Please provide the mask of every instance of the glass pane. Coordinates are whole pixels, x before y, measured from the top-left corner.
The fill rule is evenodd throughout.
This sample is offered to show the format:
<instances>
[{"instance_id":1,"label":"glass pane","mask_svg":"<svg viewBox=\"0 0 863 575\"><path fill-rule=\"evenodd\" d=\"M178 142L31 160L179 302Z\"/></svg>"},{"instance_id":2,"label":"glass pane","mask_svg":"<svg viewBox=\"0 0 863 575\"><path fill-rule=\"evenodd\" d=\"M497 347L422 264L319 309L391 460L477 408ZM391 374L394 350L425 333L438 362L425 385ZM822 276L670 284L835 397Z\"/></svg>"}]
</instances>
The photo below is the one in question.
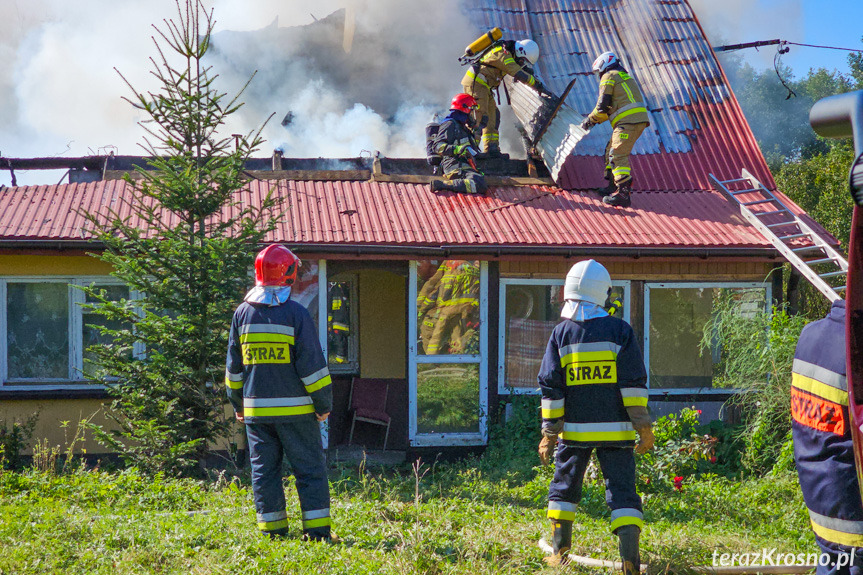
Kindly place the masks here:
<instances>
[{"instance_id":1,"label":"glass pane","mask_svg":"<svg viewBox=\"0 0 863 575\"><path fill-rule=\"evenodd\" d=\"M426 260L418 262L417 287L418 335L418 355L479 354L480 300L480 264L478 260Z\"/></svg>"},{"instance_id":2,"label":"glass pane","mask_svg":"<svg viewBox=\"0 0 863 575\"><path fill-rule=\"evenodd\" d=\"M505 386L513 388L533 389L537 388L537 376L548 339L554 327L561 321L560 314L563 303L563 282L559 285L551 285L507 284L505 295L506 300L505 319ZM616 317L624 318L624 286L614 286L606 306ZM616 300L619 304L611 307Z\"/></svg>"},{"instance_id":3,"label":"glass pane","mask_svg":"<svg viewBox=\"0 0 863 575\"><path fill-rule=\"evenodd\" d=\"M292 289L291 299L298 302L308 309L313 321L317 334L318 318L318 260L307 261L303 260L299 272L298 277Z\"/></svg>"},{"instance_id":4,"label":"glass pane","mask_svg":"<svg viewBox=\"0 0 863 575\"><path fill-rule=\"evenodd\" d=\"M704 327L712 316L715 303L721 294L729 292L740 302L740 313L752 313L757 310L765 310L767 291L763 288L718 288L650 288L649 351L650 387L655 388L700 388L713 386L713 366L720 361L719 345L709 350L700 348Z\"/></svg>"},{"instance_id":5,"label":"glass pane","mask_svg":"<svg viewBox=\"0 0 863 575\"><path fill-rule=\"evenodd\" d=\"M444 433L478 433L480 412L479 391L479 364L418 364L417 369L417 434Z\"/></svg>"},{"instance_id":6,"label":"glass pane","mask_svg":"<svg viewBox=\"0 0 863 575\"><path fill-rule=\"evenodd\" d=\"M109 336L101 334L99 328L94 326L103 326L113 330L117 330L130 327L129 324L116 320L108 320L99 314L87 309L82 309L82 326L83 368L84 376L88 377L93 374L93 366L90 362L97 356L89 350L90 346L112 344L114 339ZM94 288L105 290L107 298L112 301L129 300L129 287L122 285L95 285ZM96 303L96 299L87 294L85 299L87 303ZM131 348L127 354L129 359L133 358Z\"/></svg>"},{"instance_id":7,"label":"glass pane","mask_svg":"<svg viewBox=\"0 0 863 575\"><path fill-rule=\"evenodd\" d=\"M352 364L356 358L356 348L355 343L356 333L352 325L353 295L353 280L343 281L329 281L328 286L328 331L327 335L328 347L328 362L335 366Z\"/></svg>"},{"instance_id":8,"label":"glass pane","mask_svg":"<svg viewBox=\"0 0 863 575\"><path fill-rule=\"evenodd\" d=\"M68 298L68 285L60 283L7 283L7 341L8 379L65 379L69 377Z\"/></svg>"}]
</instances>

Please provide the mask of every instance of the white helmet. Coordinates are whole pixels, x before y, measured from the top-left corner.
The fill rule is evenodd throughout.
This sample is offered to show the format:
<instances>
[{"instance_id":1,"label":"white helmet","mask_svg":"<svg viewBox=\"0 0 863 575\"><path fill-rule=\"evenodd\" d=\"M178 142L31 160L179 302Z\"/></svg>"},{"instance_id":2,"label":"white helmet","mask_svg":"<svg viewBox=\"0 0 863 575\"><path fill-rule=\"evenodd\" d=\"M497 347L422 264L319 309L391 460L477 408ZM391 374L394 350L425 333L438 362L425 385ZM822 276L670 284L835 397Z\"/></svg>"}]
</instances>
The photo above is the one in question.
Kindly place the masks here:
<instances>
[{"instance_id":1,"label":"white helmet","mask_svg":"<svg viewBox=\"0 0 863 575\"><path fill-rule=\"evenodd\" d=\"M538 60L540 52L537 43L530 39L526 39L515 42L515 55L518 57L527 59L534 66Z\"/></svg>"},{"instance_id":2,"label":"white helmet","mask_svg":"<svg viewBox=\"0 0 863 575\"><path fill-rule=\"evenodd\" d=\"M592 66L592 72L596 75L601 75L610 67L619 62L617 57L613 52L609 51L601 54L594 62Z\"/></svg>"},{"instance_id":3,"label":"white helmet","mask_svg":"<svg viewBox=\"0 0 863 575\"><path fill-rule=\"evenodd\" d=\"M564 300L578 300L590 302L600 306L604 306L611 287L610 275L604 266L594 260L580 261L572 267L566 277L564 288Z\"/></svg>"}]
</instances>

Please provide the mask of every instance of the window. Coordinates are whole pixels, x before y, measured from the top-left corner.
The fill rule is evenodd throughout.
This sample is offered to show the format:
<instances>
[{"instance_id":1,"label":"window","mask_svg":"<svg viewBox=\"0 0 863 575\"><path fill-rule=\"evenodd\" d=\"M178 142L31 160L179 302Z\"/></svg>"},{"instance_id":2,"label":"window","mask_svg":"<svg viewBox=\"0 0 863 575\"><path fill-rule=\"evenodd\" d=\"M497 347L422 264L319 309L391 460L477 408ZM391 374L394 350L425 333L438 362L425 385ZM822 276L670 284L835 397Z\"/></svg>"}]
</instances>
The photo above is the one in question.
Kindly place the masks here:
<instances>
[{"instance_id":1,"label":"window","mask_svg":"<svg viewBox=\"0 0 863 575\"><path fill-rule=\"evenodd\" d=\"M328 300L327 345L329 369L335 373L354 373L358 371L358 347L356 277L340 275L328 282Z\"/></svg>"},{"instance_id":2,"label":"window","mask_svg":"<svg viewBox=\"0 0 863 575\"><path fill-rule=\"evenodd\" d=\"M645 361L648 368L650 388L658 389L694 390L713 387L713 366L721 360L718 345L710 349L701 349L704 327L712 316L717 298L729 291L739 304L740 313L751 313L756 310L766 310L771 300L770 284L755 283L698 284L671 283L667 284L645 284Z\"/></svg>"},{"instance_id":3,"label":"window","mask_svg":"<svg viewBox=\"0 0 863 575\"><path fill-rule=\"evenodd\" d=\"M500 313L498 385L500 394L540 393L537 384L537 376L549 336L556 325L561 321L560 314L564 302L563 295L564 280L500 279ZM624 307L618 312L625 321L629 321L629 297L630 283L626 281L613 281L609 303L619 299Z\"/></svg>"},{"instance_id":4,"label":"window","mask_svg":"<svg viewBox=\"0 0 863 575\"><path fill-rule=\"evenodd\" d=\"M105 289L109 297L116 300L129 298L129 289L110 278L14 278L0 279L0 385L12 386L44 384L67 385L92 385L86 378L87 347L97 343L110 343L93 325L111 325L99 315L82 308L80 304L91 301L77 286L94 284L98 288Z\"/></svg>"}]
</instances>

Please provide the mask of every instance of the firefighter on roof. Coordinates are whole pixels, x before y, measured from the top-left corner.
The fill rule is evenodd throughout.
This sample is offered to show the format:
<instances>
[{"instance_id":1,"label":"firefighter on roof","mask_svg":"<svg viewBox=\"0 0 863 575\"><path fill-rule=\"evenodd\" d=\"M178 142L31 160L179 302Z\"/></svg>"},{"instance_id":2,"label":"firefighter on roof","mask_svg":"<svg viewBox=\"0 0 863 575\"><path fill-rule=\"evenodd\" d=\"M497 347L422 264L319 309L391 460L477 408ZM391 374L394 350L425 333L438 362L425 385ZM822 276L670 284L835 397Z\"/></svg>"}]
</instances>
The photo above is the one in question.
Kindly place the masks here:
<instances>
[{"instance_id":1,"label":"firefighter on roof","mask_svg":"<svg viewBox=\"0 0 863 575\"><path fill-rule=\"evenodd\" d=\"M862 575L863 564L863 505L856 473L848 407L848 392L846 374L845 302L841 300L834 302L827 317L807 325L801 333L794 358L791 391L792 430L795 461L801 487L817 542L823 553L816 575Z\"/></svg>"},{"instance_id":2,"label":"firefighter on roof","mask_svg":"<svg viewBox=\"0 0 863 575\"><path fill-rule=\"evenodd\" d=\"M630 197L633 181L630 164L630 155L638 138L649 125L649 115L640 90L634 79L623 67L614 53L606 51L594 61L592 71L600 79L598 103L582 124L582 128L587 130L596 125L610 120L613 129L611 137L606 147L605 154L607 187L599 190L605 204L613 206L628 207L631 203Z\"/></svg>"},{"instance_id":3,"label":"firefighter on roof","mask_svg":"<svg viewBox=\"0 0 863 575\"><path fill-rule=\"evenodd\" d=\"M475 98L478 104L480 121L479 126L482 130L481 142L483 151L490 157L500 156L499 135L500 118L493 93L499 86L505 76L510 75L516 80L534 88L537 92L546 93L545 88L526 66L535 65L539 57L539 47L532 39L516 41L504 41L498 43L476 61L467 71L462 80L463 91Z\"/></svg>"},{"instance_id":4,"label":"firefighter on roof","mask_svg":"<svg viewBox=\"0 0 863 575\"><path fill-rule=\"evenodd\" d=\"M452 100L449 115L441 122L433 143L434 152L441 156L441 165L445 180L434 179L431 184L432 192L446 190L474 194L483 194L487 189L485 178L478 170L473 159L479 152L472 134L472 127L476 121L477 101L469 94L458 94Z\"/></svg>"},{"instance_id":5,"label":"firefighter on roof","mask_svg":"<svg viewBox=\"0 0 863 575\"><path fill-rule=\"evenodd\" d=\"M286 458L295 477L302 515L303 537L316 540L331 540L328 481L319 422L326 420L332 405L331 380L314 325L306 308L290 299L292 285L297 277L300 260L283 245L271 245L259 253L255 262L256 285L235 312L230 329L226 371L227 394L240 422L245 423L252 469L252 481L258 529L271 536L288 534L288 522L282 479L282 462Z\"/></svg>"},{"instance_id":6,"label":"firefighter on roof","mask_svg":"<svg viewBox=\"0 0 863 575\"><path fill-rule=\"evenodd\" d=\"M622 320L611 316L602 308L611 290L611 280L605 267L592 259L575 264L567 275L564 287L565 304L561 313L563 321L557 325L551 334L538 376L542 397L543 438L539 450L543 463L547 463L557 441L557 454L554 476L549 488L547 517L551 519L553 554L544 560L548 565L559 565L565 562L571 543L576 506L581 497L583 477L595 447L606 486L606 501L611 511L611 530L617 535L625 575L640 573L639 538L643 522L641 498L636 491L635 459L633 453L637 432L640 439L635 453L644 453L654 445L651 423L647 410L648 394L643 357L632 328Z\"/></svg>"}]
</instances>

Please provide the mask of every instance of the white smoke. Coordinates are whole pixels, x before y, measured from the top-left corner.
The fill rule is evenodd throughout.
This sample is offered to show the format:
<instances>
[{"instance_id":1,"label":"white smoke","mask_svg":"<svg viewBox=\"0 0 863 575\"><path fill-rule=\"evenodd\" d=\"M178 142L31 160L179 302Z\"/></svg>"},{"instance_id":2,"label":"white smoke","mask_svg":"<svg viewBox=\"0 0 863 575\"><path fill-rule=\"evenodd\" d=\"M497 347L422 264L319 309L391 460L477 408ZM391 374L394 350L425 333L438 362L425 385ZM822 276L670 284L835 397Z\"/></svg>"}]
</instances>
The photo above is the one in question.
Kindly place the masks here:
<instances>
[{"instance_id":1,"label":"white smoke","mask_svg":"<svg viewBox=\"0 0 863 575\"><path fill-rule=\"evenodd\" d=\"M223 133L244 133L261 125L268 116L276 114L263 133L267 141L259 155L280 147L288 157L356 157L364 150L378 150L391 157L424 155L424 126L432 112L445 108L453 94L459 92L463 70L455 60L478 34L463 15L458 0L320 0L312 4L301 0L209 0L217 22L211 63L220 75L220 88L232 94L257 69L257 75L241 99L247 103ZM140 155L143 130L135 123L143 118L122 97L131 93L113 68L117 68L139 92L157 88L148 58L155 55L151 25L176 16L175 0L75 0L3 0L0 4L0 122L0 154L7 157L82 156L111 150L123 155ZM344 7L356 14L350 53L344 51L345 23ZM17 173L19 182L52 183L60 177L37 172ZM0 170L0 184L9 184L9 172ZM285 127L280 124L289 111L292 119Z\"/></svg>"}]
</instances>

